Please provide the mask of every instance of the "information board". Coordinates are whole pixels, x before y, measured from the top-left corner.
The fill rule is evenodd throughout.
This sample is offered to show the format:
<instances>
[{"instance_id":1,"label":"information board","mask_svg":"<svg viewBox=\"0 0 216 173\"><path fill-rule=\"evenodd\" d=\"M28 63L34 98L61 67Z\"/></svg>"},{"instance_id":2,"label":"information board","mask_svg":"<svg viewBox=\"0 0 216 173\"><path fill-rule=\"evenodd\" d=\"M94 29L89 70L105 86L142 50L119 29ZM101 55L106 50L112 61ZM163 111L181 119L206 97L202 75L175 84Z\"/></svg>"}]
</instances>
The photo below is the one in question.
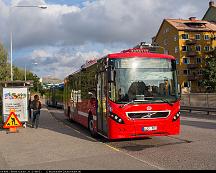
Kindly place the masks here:
<instances>
[{"instance_id":1,"label":"information board","mask_svg":"<svg viewBox=\"0 0 216 173\"><path fill-rule=\"evenodd\" d=\"M11 110L14 110L16 115L20 122L24 122L28 121L28 88L3 88L3 93L2 97L3 103L3 121L4 123L7 119L9 115Z\"/></svg>"}]
</instances>

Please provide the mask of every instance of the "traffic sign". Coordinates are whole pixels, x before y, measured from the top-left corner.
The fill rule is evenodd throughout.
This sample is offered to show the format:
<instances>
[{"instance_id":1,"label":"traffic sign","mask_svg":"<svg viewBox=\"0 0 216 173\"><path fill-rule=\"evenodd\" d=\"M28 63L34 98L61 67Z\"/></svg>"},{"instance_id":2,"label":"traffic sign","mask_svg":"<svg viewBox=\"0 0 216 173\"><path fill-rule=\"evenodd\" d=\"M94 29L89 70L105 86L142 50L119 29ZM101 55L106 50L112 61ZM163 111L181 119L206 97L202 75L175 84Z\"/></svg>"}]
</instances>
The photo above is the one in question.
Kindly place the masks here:
<instances>
[{"instance_id":1,"label":"traffic sign","mask_svg":"<svg viewBox=\"0 0 216 173\"><path fill-rule=\"evenodd\" d=\"M22 125L22 124L19 120L14 112L11 112L9 115L9 116L3 127L4 128L12 128L21 127Z\"/></svg>"}]
</instances>

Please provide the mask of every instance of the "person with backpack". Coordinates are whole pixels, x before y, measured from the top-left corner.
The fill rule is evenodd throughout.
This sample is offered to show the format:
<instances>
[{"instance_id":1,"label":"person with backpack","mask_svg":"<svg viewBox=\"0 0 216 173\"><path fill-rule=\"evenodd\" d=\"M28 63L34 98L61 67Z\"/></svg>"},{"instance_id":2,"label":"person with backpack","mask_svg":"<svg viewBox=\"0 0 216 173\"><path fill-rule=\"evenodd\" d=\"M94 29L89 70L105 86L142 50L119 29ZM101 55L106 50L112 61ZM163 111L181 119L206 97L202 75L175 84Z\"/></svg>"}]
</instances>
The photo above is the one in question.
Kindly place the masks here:
<instances>
[{"instance_id":1,"label":"person with backpack","mask_svg":"<svg viewBox=\"0 0 216 173\"><path fill-rule=\"evenodd\" d=\"M39 97L40 96L36 95L35 94L34 99L31 103L31 109L33 109L33 118L32 123L32 127L33 129L35 125L35 128L38 128L39 122L40 111L41 107L41 103L39 99Z\"/></svg>"}]
</instances>

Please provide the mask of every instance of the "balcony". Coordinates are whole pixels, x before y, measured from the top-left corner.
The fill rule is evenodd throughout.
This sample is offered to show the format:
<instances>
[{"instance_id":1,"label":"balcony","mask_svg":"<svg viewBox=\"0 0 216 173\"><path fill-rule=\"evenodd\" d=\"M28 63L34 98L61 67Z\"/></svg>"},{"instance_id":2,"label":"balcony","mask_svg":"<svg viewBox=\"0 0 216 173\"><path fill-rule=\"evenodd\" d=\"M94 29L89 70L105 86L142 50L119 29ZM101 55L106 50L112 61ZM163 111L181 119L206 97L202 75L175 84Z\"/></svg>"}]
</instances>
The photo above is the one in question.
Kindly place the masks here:
<instances>
[{"instance_id":1,"label":"balcony","mask_svg":"<svg viewBox=\"0 0 216 173\"><path fill-rule=\"evenodd\" d=\"M194 76L196 75L189 75L188 77L188 81L194 81L203 79L203 77L199 75Z\"/></svg>"},{"instance_id":2,"label":"balcony","mask_svg":"<svg viewBox=\"0 0 216 173\"><path fill-rule=\"evenodd\" d=\"M195 45L196 44L196 40L194 39L188 39L190 40L186 40L186 45Z\"/></svg>"},{"instance_id":3,"label":"balcony","mask_svg":"<svg viewBox=\"0 0 216 173\"><path fill-rule=\"evenodd\" d=\"M186 56L190 57L194 57L198 55L199 54L195 51L188 50L190 51L186 52Z\"/></svg>"},{"instance_id":4,"label":"balcony","mask_svg":"<svg viewBox=\"0 0 216 173\"><path fill-rule=\"evenodd\" d=\"M187 67L189 69L195 69L199 67L199 65L197 64L188 64Z\"/></svg>"}]
</instances>

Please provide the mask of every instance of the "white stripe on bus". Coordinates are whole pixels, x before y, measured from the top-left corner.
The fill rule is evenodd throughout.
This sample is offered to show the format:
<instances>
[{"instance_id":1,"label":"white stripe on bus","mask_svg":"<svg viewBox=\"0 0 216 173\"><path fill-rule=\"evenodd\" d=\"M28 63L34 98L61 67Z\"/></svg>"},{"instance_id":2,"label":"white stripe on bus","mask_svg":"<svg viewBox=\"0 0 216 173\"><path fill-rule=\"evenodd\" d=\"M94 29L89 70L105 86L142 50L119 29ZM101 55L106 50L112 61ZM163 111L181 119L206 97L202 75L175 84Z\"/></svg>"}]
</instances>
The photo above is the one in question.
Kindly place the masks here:
<instances>
[{"instance_id":1,"label":"white stripe on bus","mask_svg":"<svg viewBox=\"0 0 216 173\"><path fill-rule=\"evenodd\" d=\"M78 114L88 118L88 113L83 112L79 111L78 110ZM96 122L97 118L97 117L93 115L93 120L95 120Z\"/></svg>"}]
</instances>

